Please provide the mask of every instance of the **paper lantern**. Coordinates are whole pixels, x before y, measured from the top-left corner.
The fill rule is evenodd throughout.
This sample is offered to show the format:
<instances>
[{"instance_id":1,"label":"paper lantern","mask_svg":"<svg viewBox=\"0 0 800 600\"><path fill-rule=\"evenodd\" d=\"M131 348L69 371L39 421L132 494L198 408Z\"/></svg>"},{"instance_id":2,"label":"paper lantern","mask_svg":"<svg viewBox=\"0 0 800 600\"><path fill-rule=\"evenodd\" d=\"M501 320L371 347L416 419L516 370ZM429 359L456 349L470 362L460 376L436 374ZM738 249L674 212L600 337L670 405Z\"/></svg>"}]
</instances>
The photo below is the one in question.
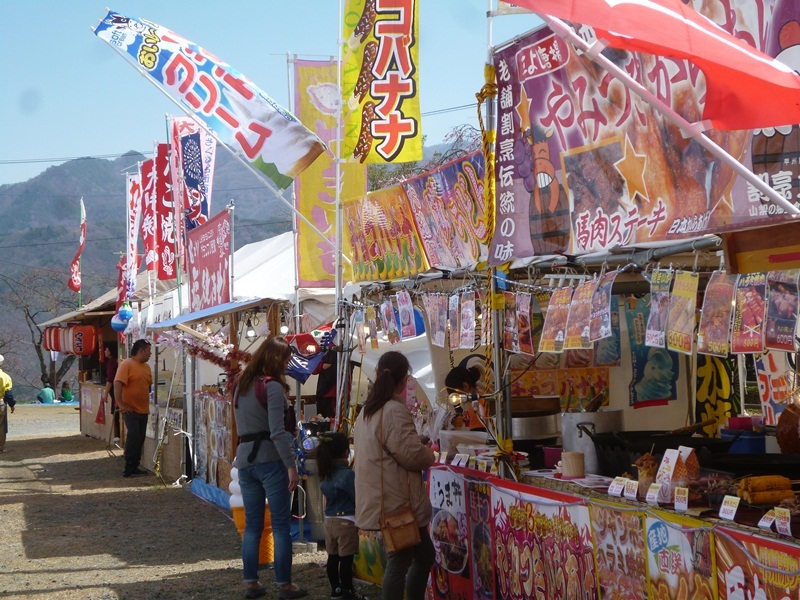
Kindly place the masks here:
<instances>
[{"instance_id":1,"label":"paper lantern","mask_svg":"<svg viewBox=\"0 0 800 600\"><path fill-rule=\"evenodd\" d=\"M120 314L115 314L111 320L111 325L113 330L118 332L122 332L126 329L127 325L127 321L122 320L119 315Z\"/></svg>"},{"instance_id":2,"label":"paper lantern","mask_svg":"<svg viewBox=\"0 0 800 600\"><path fill-rule=\"evenodd\" d=\"M45 350L60 352L62 351L62 347L60 343L60 333L65 328L53 326L55 327L48 327L44 329L42 339L42 345Z\"/></svg>"},{"instance_id":3,"label":"paper lantern","mask_svg":"<svg viewBox=\"0 0 800 600\"><path fill-rule=\"evenodd\" d=\"M71 348L71 353L82 356L87 356L92 354L96 350L97 342L95 328L91 326L70 326Z\"/></svg>"}]
</instances>

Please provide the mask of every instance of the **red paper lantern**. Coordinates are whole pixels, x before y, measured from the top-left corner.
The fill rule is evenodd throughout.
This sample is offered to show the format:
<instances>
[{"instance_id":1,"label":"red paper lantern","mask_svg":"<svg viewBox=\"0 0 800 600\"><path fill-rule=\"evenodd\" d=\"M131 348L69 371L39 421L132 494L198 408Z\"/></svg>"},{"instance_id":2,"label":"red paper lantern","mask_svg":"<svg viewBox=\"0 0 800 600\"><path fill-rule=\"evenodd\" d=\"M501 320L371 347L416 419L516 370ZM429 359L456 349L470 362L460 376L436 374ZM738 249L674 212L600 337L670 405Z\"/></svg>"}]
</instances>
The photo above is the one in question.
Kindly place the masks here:
<instances>
[{"instance_id":1,"label":"red paper lantern","mask_svg":"<svg viewBox=\"0 0 800 600\"><path fill-rule=\"evenodd\" d=\"M95 351L97 343L96 332L95 328L91 326L72 326L70 329L71 353L82 356L90 355Z\"/></svg>"}]
</instances>

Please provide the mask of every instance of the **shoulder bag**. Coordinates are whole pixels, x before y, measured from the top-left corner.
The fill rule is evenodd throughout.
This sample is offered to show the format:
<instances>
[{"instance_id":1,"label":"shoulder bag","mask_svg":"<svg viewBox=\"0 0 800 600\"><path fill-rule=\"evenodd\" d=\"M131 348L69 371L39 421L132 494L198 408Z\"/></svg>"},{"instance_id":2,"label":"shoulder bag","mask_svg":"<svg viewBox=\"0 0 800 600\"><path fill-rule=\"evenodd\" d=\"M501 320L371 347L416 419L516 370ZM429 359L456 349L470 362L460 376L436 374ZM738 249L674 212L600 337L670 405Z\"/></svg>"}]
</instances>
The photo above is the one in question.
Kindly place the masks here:
<instances>
[{"instance_id":1,"label":"shoulder bag","mask_svg":"<svg viewBox=\"0 0 800 600\"><path fill-rule=\"evenodd\" d=\"M410 483L408 479L409 504L389 512L384 512L383 467L383 462L381 462L381 515L379 523L383 536L385 548L389 552L396 552L410 548L421 543L421 538L415 516L411 507L411 496ZM381 447L388 455L393 456L384 445L382 432L383 414L383 409L381 409L380 436Z\"/></svg>"}]
</instances>

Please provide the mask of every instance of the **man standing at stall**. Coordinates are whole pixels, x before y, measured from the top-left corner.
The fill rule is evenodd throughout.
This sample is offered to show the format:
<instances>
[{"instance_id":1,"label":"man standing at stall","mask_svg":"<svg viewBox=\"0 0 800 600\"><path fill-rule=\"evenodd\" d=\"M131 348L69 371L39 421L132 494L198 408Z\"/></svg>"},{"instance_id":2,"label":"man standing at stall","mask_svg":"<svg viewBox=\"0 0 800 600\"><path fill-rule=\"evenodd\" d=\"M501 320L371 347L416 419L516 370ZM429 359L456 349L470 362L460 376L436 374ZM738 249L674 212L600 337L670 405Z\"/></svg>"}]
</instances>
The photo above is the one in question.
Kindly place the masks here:
<instances>
[{"instance_id":1,"label":"man standing at stall","mask_svg":"<svg viewBox=\"0 0 800 600\"><path fill-rule=\"evenodd\" d=\"M150 391L152 383L152 370L148 363L151 353L151 343L144 339L139 339L133 345L130 358L120 362L114 381L114 396L126 428L126 435L124 451L125 467L123 477L148 474L145 470L139 469L146 432L149 410Z\"/></svg>"},{"instance_id":2,"label":"man standing at stall","mask_svg":"<svg viewBox=\"0 0 800 600\"><path fill-rule=\"evenodd\" d=\"M3 355L0 355L0 453L5 452L5 445L8 428L8 424L7 417L9 408L13 415L16 403L13 397L12 390L12 380L10 376L4 372L2 368L4 361Z\"/></svg>"}]
</instances>

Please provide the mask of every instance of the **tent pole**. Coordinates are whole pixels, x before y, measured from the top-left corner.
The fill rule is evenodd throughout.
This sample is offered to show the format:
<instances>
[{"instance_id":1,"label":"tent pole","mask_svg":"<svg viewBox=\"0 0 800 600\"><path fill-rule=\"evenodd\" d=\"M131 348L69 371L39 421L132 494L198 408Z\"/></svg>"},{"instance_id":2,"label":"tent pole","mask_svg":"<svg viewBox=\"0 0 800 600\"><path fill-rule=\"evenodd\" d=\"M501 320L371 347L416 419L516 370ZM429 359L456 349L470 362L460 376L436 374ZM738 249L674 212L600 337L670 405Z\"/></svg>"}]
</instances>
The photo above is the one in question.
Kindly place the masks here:
<instances>
[{"instance_id":1,"label":"tent pole","mask_svg":"<svg viewBox=\"0 0 800 600\"><path fill-rule=\"evenodd\" d=\"M542 14L538 15L560 36L566 39L575 46L585 51L589 57L619 79L624 86L639 96L674 124L680 128L718 159L762 193L771 201L792 216L800 215L800 210L742 164L721 147L706 136L698 125L690 123L670 107L664 103L622 69L601 54L602 44L598 41L593 44L589 44L564 22L552 16Z\"/></svg>"}]
</instances>

